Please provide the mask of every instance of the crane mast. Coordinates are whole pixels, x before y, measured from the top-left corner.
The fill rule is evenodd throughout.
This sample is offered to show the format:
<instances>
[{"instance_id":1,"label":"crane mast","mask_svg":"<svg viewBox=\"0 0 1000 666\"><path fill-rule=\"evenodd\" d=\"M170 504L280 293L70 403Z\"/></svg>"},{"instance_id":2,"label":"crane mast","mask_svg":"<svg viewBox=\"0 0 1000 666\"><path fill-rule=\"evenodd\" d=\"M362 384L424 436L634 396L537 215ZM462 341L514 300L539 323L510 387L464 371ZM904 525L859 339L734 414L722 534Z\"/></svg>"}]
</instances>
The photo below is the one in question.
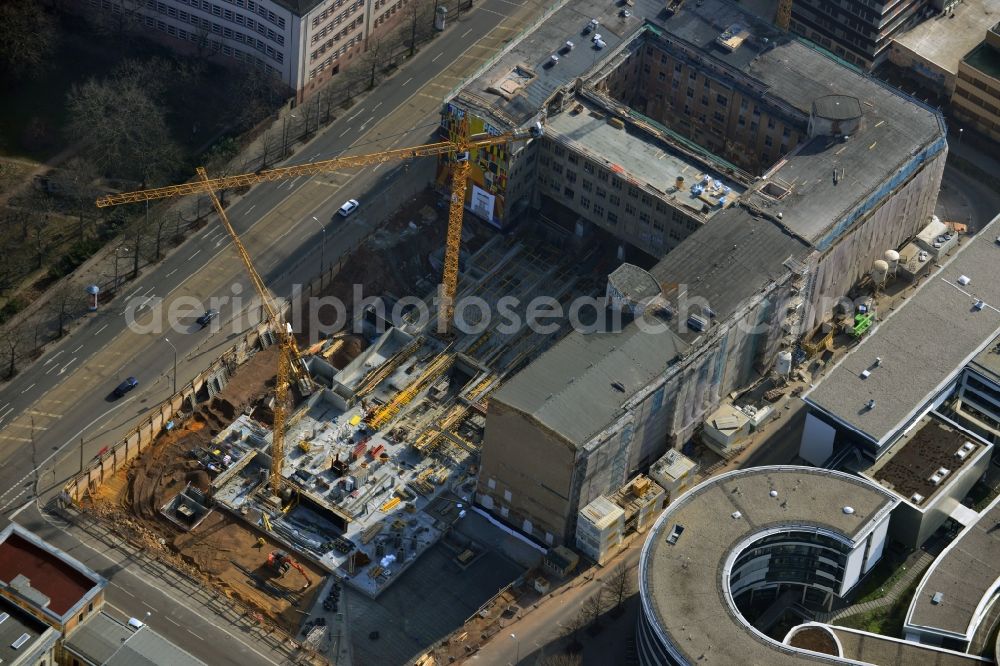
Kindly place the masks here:
<instances>
[{"instance_id":1,"label":"crane mast","mask_svg":"<svg viewBox=\"0 0 1000 666\"><path fill-rule=\"evenodd\" d=\"M342 157L245 174L210 179L202 166L197 168L198 179L186 183L102 196L96 200L97 208L183 196L190 194L207 194L232 241L258 295L279 344L279 358L277 371L270 476L271 491L277 497L281 489L288 387L290 376L308 385L310 380L291 330L283 318L216 194L220 190L250 186L259 183L332 172L343 168L364 166L420 157L449 156L451 175L451 194L443 273L440 290L439 331L448 334L452 322L458 278L461 238L469 160L474 150L515 141L536 138L542 135L542 124L537 122L527 130L517 130L495 135L469 135L467 117L460 119L458 139L360 155Z\"/></svg>"}]
</instances>

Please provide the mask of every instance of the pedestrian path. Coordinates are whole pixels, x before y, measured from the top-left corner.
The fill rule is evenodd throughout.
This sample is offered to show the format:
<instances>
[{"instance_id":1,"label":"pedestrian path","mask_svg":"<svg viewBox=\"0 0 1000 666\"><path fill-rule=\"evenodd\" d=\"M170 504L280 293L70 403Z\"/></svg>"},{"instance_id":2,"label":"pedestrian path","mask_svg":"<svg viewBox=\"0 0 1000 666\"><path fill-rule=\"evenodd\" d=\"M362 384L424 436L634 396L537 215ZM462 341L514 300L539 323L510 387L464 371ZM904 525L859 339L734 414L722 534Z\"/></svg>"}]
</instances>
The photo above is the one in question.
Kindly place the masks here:
<instances>
[{"instance_id":1,"label":"pedestrian path","mask_svg":"<svg viewBox=\"0 0 1000 666\"><path fill-rule=\"evenodd\" d=\"M922 576L933 561L935 557L925 551L920 551L919 556L914 559L910 557L904 565L908 567L906 573L896 580L892 587L880 598L858 604L854 604L833 612L816 615L815 621L823 623L836 623L837 620L850 616L863 614L893 605L918 577Z\"/></svg>"}]
</instances>

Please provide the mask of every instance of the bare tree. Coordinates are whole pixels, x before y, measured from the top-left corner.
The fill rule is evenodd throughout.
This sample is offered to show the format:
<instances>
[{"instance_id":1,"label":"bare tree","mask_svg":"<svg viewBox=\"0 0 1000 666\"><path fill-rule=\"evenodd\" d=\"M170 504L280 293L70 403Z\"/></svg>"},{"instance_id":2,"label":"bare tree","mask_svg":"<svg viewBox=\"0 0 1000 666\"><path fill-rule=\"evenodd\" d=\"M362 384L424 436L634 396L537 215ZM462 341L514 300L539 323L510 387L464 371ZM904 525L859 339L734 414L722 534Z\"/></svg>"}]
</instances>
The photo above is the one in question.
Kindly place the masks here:
<instances>
[{"instance_id":1,"label":"bare tree","mask_svg":"<svg viewBox=\"0 0 1000 666\"><path fill-rule=\"evenodd\" d=\"M269 70L248 65L238 69L232 78L231 93L234 108L239 109L235 119L240 129L248 129L253 127L280 107L287 95L287 89L278 77Z\"/></svg>"},{"instance_id":2,"label":"bare tree","mask_svg":"<svg viewBox=\"0 0 1000 666\"><path fill-rule=\"evenodd\" d=\"M588 617L582 608L579 612L569 618L563 626L563 637L567 638L569 642L567 649L572 653L579 652L582 646L580 642L580 632L588 625Z\"/></svg>"},{"instance_id":3,"label":"bare tree","mask_svg":"<svg viewBox=\"0 0 1000 666\"><path fill-rule=\"evenodd\" d=\"M51 175L50 181L56 188L58 195L66 200L69 204L71 209L78 219L77 235L80 242L86 239L86 222L94 212L94 201L98 192L94 184L98 177L97 171L92 162L78 156L74 156L68 160L66 164Z\"/></svg>"},{"instance_id":4,"label":"bare tree","mask_svg":"<svg viewBox=\"0 0 1000 666\"><path fill-rule=\"evenodd\" d=\"M146 4L145 0L115 0L119 11L112 11L108 9L95 10L88 13L93 28L101 36L110 38L110 42L122 50L126 49L131 42L134 35L141 30L142 22L142 17L138 10Z\"/></svg>"},{"instance_id":5,"label":"bare tree","mask_svg":"<svg viewBox=\"0 0 1000 666\"><path fill-rule=\"evenodd\" d=\"M85 303L85 295L81 290L69 283L64 281L51 294L47 307L56 321L57 327L57 338L61 338L66 333L66 325L79 314Z\"/></svg>"},{"instance_id":6,"label":"bare tree","mask_svg":"<svg viewBox=\"0 0 1000 666\"><path fill-rule=\"evenodd\" d=\"M360 58L362 65L360 72L367 80L367 87L369 90L374 88L379 67L383 54L383 45L381 39L373 36L369 39L366 50L362 54Z\"/></svg>"},{"instance_id":7,"label":"bare tree","mask_svg":"<svg viewBox=\"0 0 1000 666\"><path fill-rule=\"evenodd\" d=\"M608 590L613 606L614 611L619 611L627 598L634 592L635 586L631 573L627 568L624 563L619 563L612 569L604 580L604 587Z\"/></svg>"},{"instance_id":8,"label":"bare tree","mask_svg":"<svg viewBox=\"0 0 1000 666\"><path fill-rule=\"evenodd\" d=\"M48 234L49 220L49 214L33 215L30 230L30 237L32 253L32 259L35 270L41 269L44 264L45 258L49 250L50 242Z\"/></svg>"},{"instance_id":9,"label":"bare tree","mask_svg":"<svg viewBox=\"0 0 1000 666\"><path fill-rule=\"evenodd\" d=\"M180 165L181 155L178 145L174 142L166 123L164 109L153 100L145 89L134 81L97 81L93 79L71 89L68 100L69 130L74 139L82 141L88 156L103 173L140 181L147 185L173 172Z\"/></svg>"},{"instance_id":10,"label":"bare tree","mask_svg":"<svg viewBox=\"0 0 1000 666\"><path fill-rule=\"evenodd\" d=\"M5 358L6 372L6 378L9 379L15 376L18 371L17 364L21 359L23 354L26 341L26 334L23 323L19 323L6 326L0 333L0 349L2 349Z\"/></svg>"},{"instance_id":11,"label":"bare tree","mask_svg":"<svg viewBox=\"0 0 1000 666\"><path fill-rule=\"evenodd\" d=\"M583 663L582 656L578 654L557 654L546 657L542 663L542 666L582 666Z\"/></svg>"},{"instance_id":12,"label":"bare tree","mask_svg":"<svg viewBox=\"0 0 1000 666\"><path fill-rule=\"evenodd\" d=\"M0 67L16 78L26 77L36 74L47 66L55 50L58 24L40 3L29 0L7 0L0 3L0 23L3 27L3 39L0 39Z\"/></svg>"},{"instance_id":13,"label":"bare tree","mask_svg":"<svg viewBox=\"0 0 1000 666\"><path fill-rule=\"evenodd\" d=\"M433 29L433 18L435 10L434 4L429 0L410 0L403 10L406 14L406 21L399 31L403 43L409 46L409 58L415 54L416 44L430 34Z\"/></svg>"},{"instance_id":14,"label":"bare tree","mask_svg":"<svg viewBox=\"0 0 1000 666\"><path fill-rule=\"evenodd\" d=\"M586 620L587 625L597 628L601 616L604 612L606 608L606 604L603 592L603 587L598 587L596 591L584 602L581 611Z\"/></svg>"}]
</instances>

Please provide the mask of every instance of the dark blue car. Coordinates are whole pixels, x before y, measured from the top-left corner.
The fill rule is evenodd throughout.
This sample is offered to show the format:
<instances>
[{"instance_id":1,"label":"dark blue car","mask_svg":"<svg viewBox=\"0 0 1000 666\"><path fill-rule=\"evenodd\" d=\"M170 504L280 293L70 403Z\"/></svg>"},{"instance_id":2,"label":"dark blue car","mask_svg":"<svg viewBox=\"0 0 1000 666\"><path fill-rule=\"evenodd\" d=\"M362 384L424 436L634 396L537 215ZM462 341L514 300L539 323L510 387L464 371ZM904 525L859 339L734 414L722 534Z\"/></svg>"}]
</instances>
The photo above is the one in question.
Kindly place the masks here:
<instances>
[{"instance_id":1,"label":"dark blue car","mask_svg":"<svg viewBox=\"0 0 1000 666\"><path fill-rule=\"evenodd\" d=\"M120 398L137 387L138 386L138 382L136 378L130 376L115 388L114 393L115 397Z\"/></svg>"}]
</instances>

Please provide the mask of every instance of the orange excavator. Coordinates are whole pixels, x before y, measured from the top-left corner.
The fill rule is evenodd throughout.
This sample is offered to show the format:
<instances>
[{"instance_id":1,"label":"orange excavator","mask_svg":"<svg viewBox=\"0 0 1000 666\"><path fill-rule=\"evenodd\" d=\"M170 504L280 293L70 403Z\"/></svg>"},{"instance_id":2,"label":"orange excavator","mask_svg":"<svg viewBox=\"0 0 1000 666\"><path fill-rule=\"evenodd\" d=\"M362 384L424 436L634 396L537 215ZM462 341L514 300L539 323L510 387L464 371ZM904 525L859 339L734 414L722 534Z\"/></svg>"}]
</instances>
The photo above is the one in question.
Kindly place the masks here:
<instances>
[{"instance_id":1,"label":"orange excavator","mask_svg":"<svg viewBox=\"0 0 1000 666\"><path fill-rule=\"evenodd\" d=\"M268 556L268 565L277 572L281 578L288 572L290 568L294 568L301 573L306 582L301 589L304 590L309 588L312 584L312 580L301 565L287 553L281 550L271 552Z\"/></svg>"}]
</instances>

